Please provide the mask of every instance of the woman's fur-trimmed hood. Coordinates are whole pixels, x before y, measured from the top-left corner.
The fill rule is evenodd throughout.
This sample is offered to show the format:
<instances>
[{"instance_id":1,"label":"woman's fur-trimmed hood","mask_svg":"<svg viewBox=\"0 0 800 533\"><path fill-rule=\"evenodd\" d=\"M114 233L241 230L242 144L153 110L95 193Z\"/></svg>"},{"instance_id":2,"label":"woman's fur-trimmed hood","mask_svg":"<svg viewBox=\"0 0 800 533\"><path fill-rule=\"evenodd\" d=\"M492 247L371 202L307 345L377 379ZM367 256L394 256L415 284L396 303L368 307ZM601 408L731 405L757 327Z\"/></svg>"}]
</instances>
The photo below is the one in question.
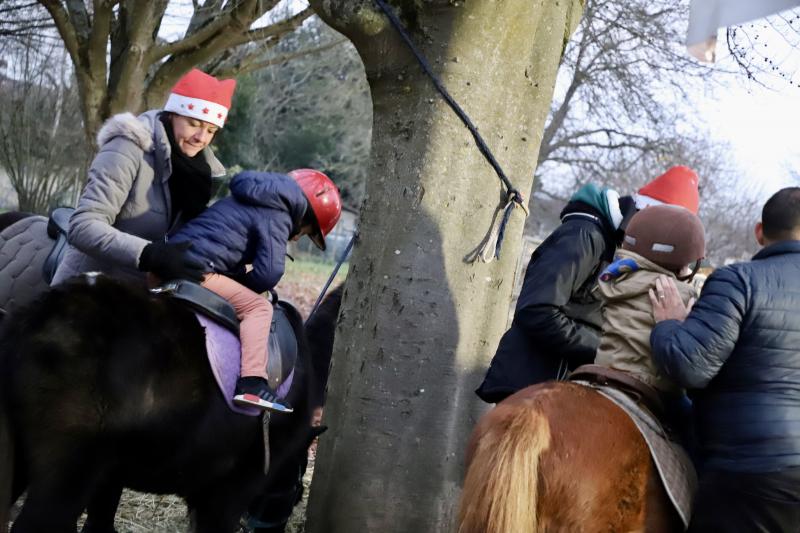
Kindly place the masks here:
<instances>
[{"instance_id":1,"label":"woman's fur-trimmed hood","mask_svg":"<svg viewBox=\"0 0 800 533\"><path fill-rule=\"evenodd\" d=\"M98 147L102 147L107 142L116 137L122 136L132 141L144 151L149 151L153 146L153 133L158 117L159 111L149 111L137 117L131 113L123 113L115 115L106 121L98 133L97 138L97 143Z\"/></svg>"}]
</instances>

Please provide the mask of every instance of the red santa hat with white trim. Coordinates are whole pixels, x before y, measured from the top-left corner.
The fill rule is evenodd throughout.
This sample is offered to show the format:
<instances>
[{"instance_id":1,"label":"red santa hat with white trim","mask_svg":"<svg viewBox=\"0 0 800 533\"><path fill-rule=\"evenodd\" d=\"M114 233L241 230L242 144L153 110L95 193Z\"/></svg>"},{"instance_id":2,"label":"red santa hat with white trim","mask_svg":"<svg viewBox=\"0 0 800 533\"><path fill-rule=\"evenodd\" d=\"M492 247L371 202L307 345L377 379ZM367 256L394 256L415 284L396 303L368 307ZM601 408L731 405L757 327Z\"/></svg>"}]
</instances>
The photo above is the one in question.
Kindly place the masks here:
<instances>
[{"instance_id":1,"label":"red santa hat with white trim","mask_svg":"<svg viewBox=\"0 0 800 533\"><path fill-rule=\"evenodd\" d=\"M197 69L192 69L175 84L163 110L184 116L202 120L223 128L227 118L236 84L236 80L232 79L220 80Z\"/></svg>"},{"instance_id":2,"label":"red santa hat with white trim","mask_svg":"<svg viewBox=\"0 0 800 533\"><path fill-rule=\"evenodd\" d=\"M674 166L638 190L634 197L636 208L640 210L647 206L664 204L682 206L697 215L699 207L699 198L698 175L691 168L684 166Z\"/></svg>"}]
</instances>

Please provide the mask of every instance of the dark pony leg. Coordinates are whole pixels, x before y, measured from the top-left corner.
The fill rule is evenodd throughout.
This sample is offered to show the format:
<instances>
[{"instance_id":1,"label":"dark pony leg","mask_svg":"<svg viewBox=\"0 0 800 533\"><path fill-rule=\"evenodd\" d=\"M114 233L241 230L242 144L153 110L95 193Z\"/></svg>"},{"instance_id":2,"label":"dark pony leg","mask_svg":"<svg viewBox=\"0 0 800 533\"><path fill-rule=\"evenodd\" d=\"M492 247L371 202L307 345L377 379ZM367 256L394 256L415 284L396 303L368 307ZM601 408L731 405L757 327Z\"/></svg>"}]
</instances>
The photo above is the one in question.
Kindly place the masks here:
<instances>
[{"instance_id":1,"label":"dark pony leg","mask_svg":"<svg viewBox=\"0 0 800 533\"><path fill-rule=\"evenodd\" d=\"M43 532L54 533L75 533L77 520L89 501L96 488L98 466L95 454L91 447L70 445L62 441L62 448L56 452L49 446L50 455L42 459L32 472L26 498L22 510L12 528L13 533ZM35 455L37 450L31 450L31 456Z\"/></svg>"},{"instance_id":2,"label":"dark pony leg","mask_svg":"<svg viewBox=\"0 0 800 533\"><path fill-rule=\"evenodd\" d=\"M121 485L114 483L106 483L98 486L87 508L87 519L82 529L82 533L116 533L114 526L114 520L123 490Z\"/></svg>"},{"instance_id":3,"label":"dark pony leg","mask_svg":"<svg viewBox=\"0 0 800 533\"><path fill-rule=\"evenodd\" d=\"M228 481L222 480L217 480L218 484L216 488L203 490L201 496L186 498L189 510L190 530L195 533L230 533L237 530L240 517L245 513L249 499L255 488L252 480L248 483L239 476ZM260 467L254 465L254 470ZM240 485L234 485L231 481Z\"/></svg>"}]
</instances>

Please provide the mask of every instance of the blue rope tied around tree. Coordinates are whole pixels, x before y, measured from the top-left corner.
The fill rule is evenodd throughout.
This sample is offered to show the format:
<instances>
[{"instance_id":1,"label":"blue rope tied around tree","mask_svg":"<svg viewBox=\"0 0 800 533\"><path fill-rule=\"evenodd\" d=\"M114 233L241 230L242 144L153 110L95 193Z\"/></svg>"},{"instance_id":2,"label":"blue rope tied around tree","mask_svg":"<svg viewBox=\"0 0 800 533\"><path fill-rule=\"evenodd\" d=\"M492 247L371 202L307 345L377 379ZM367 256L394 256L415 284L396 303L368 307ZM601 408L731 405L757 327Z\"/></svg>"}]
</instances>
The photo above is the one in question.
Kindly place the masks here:
<instances>
[{"instance_id":1,"label":"blue rope tied around tree","mask_svg":"<svg viewBox=\"0 0 800 533\"><path fill-rule=\"evenodd\" d=\"M506 187L506 203L499 227L495 233L494 226L490 231L489 235L496 235L495 239L484 239L484 244L494 242L494 249L492 255L487 255L483 249L479 251L470 262L480 257L483 261L487 262L499 257L506 226L514 207L518 204L528 214L527 210L524 205L524 199L520 192L516 189L506 175L474 124L466 113L452 97L432 70L427 60L417 48L403 25L395 14L383 0L374 0L390 21L417 60L425 74L429 77L439 93L468 129L472 135L479 150L494 169L497 175Z\"/></svg>"}]
</instances>

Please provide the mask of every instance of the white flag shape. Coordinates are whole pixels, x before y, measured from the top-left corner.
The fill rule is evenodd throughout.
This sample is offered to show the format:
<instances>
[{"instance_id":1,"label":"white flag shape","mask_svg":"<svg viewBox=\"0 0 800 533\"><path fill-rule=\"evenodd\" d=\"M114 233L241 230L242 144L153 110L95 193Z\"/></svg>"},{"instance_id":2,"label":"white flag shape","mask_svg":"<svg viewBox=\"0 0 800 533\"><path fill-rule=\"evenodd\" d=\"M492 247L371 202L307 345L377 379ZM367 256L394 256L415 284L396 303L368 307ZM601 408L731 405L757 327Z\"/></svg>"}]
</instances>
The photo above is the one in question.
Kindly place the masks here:
<instances>
[{"instance_id":1,"label":"white flag shape","mask_svg":"<svg viewBox=\"0 0 800 533\"><path fill-rule=\"evenodd\" d=\"M716 37L718 28L740 24L752 20L764 17L800 5L800 0L691 0L689 22L686 45L690 54L701 61L713 62L715 57Z\"/></svg>"}]
</instances>

